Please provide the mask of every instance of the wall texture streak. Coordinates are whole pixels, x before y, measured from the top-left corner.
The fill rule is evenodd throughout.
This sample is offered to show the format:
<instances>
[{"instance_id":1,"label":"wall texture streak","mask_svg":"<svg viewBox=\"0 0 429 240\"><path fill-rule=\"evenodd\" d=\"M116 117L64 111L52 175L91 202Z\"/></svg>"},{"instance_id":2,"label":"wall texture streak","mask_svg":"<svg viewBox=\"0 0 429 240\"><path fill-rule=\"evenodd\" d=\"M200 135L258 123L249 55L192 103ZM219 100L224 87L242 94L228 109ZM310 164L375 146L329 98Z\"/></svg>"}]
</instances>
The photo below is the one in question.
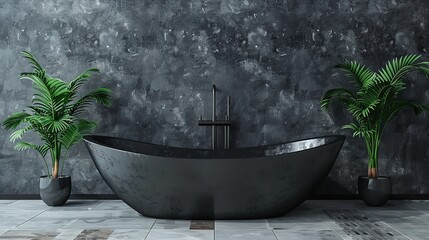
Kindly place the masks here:
<instances>
[{"instance_id":1,"label":"wall texture streak","mask_svg":"<svg viewBox=\"0 0 429 240\"><path fill-rule=\"evenodd\" d=\"M95 106L88 109L88 115L101 123L96 133L174 146L210 148L210 129L196 126L200 114L209 119L211 111L211 84L217 84L219 117L225 114L226 95L232 97L231 119L234 123L231 129L233 147L242 147L283 142L302 138L331 134L352 135L349 131L341 130L340 126L351 120L338 104L328 113L320 109L319 100L325 90L349 83L342 75L336 74L331 68L345 59L356 59L375 69L390 58L409 53L422 54L427 61L429 46L429 1L383 0L269 0L78 0L74 1L58 0L0 0L0 120L24 108L29 102L33 93L30 82L18 79L18 74L30 68L18 53L22 50L29 50L37 56L51 75L68 80L89 67L98 67L102 72L87 84L88 89L100 86L111 87L114 93L114 106L109 109ZM380 173L393 177L395 194L429 194L429 116L414 117L413 112L407 112L390 124L382 140ZM0 132L0 194L38 194L38 177L43 174L44 164L38 155L33 151L17 152L8 140L9 133L2 128ZM366 150L362 140L349 137L329 176L318 190L319 194L357 194L357 177L366 173ZM87 152L82 142L70 152L64 172L73 176L73 193L86 194L108 194L112 192L101 178ZM406 97L429 103L429 80L419 75L411 75L409 79Z\"/></svg>"}]
</instances>

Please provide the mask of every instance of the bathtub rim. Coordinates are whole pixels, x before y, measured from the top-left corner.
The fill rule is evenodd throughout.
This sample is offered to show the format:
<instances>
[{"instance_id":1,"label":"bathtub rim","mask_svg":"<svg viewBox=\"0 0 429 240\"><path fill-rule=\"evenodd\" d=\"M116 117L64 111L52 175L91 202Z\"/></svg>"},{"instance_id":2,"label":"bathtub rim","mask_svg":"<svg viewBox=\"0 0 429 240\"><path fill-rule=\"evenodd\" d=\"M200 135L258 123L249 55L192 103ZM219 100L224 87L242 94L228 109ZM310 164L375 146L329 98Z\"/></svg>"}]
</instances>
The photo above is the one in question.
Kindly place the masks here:
<instances>
[{"instance_id":1,"label":"bathtub rim","mask_svg":"<svg viewBox=\"0 0 429 240\"><path fill-rule=\"evenodd\" d=\"M211 152L216 151L225 151L244 150L248 149L250 150L259 148L265 150L270 147L279 146L296 142L326 138L334 138L333 140L327 143L318 146L291 152L287 152L279 154L272 156L279 156L283 155L299 153L304 151L311 150L342 142L344 143L346 136L338 134L332 135L324 135L320 136L294 140L286 142L271 144L249 147L226 149L218 149L194 148L186 148L164 145L157 144L140 141L118 137L114 137L110 136L94 134L83 135L84 143L86 144L90 143L95 144L111 149L122 152L127 153L163 158L191 159L241 159L240 157L222 158L200 158L178 157L170 157L153 155L149 154L121 149L108 146L95 139L95 137L109 138L114 139L129 141L130 142L144 144L159 147L164 147L172 149L179 149L193 151L200 151L202 150ZM265 158L269 156L256 156L253 158Z\"/></svg>"}]
</instances>

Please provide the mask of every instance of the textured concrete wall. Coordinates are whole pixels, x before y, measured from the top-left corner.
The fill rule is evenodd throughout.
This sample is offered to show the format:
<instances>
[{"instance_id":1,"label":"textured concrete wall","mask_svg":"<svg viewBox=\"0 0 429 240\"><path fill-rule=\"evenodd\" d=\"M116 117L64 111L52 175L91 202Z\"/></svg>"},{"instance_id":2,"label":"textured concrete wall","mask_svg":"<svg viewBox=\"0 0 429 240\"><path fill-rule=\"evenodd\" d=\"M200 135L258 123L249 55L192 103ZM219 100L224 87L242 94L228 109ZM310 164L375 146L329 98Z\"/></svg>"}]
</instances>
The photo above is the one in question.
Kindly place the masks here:
<instances>
[{"instance_id":1,"label":"textured concrete wall","mask_svg":"<svg viewBox=\"0 0 429 240\"><path fill-rule=\"evenodd\" d=\"M427 54L429 47L429 1L383 0L304 1L300 0L269 1L247 0L192 0L188 1L126 0L47 0L43 1L19 0L14 1L0 0L0 119L24 108L32 97L31 83L19 80L18 73L28 69L28 65L19 55L20 50L29 50L37 56L52 75L65 79L70 79L88 67L98 67L103 72L87 85L88 89L98 86L111 87L114 93L114 106L108 110L95 106L88 110L88 115L100 123L97 133L175 146L206 148L210 146L210 130L196 126L199 115L209 118L211 109L211 84L218 84L219 117L223 115L226 95L232 96L232 144L236 147L253 146L328 134L351 134L338 128L350 120L338 105L329 114L321 110L318 101L325 90L347 82L332 71L332 66L344 59L357 59L376 69L387 59L407 53ZM381 173L392 176L395 183L393 193L408 194L429 194L428 116L416 118L408 111L388 127L381 146ZM38 176L43 174L43 161L33 151L15 152L7 139L9 133L0 128L0 194L38 193ZM349 137L331 173L318 192L326 194L356 193L357 176L366 173L366 151L362 140ZM69 155L65 172L73 176L74 193L112 193L97 172L83 144L79 144ZM429 103L429 80L417 75L410 78L407 96Z\"/></svg>"}]
</instances>

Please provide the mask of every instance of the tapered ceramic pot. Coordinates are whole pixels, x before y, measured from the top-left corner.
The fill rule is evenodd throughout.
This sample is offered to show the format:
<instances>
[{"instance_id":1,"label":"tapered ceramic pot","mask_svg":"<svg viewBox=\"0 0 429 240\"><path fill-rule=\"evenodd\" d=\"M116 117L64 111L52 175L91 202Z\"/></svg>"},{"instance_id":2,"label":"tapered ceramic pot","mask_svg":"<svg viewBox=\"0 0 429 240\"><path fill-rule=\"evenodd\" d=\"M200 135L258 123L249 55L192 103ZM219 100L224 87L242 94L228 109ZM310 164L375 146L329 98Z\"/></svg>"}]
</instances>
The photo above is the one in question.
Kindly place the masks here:
<instances>
[{"instance_id":1,"label":"tapered ceramic pot","mask_svg":"<svg viewBox=\"0 0 429 240\"><path fill-rule=\"evenodd\" d=\"M375 207L383 206L388 200L391 194L391 180L389 177L381 176L375 179L371 179L366 176L360 176L358 180L358 188L361 198L367 205Z\"/></svg>"},{"instance_id":2,"label":"tapered ceramic pot","mask_svg":"<svg viewBox=\"0 0 429 240\"><path fill-rule=\"evenodd\" d=\"M64 205L70 196L71 190L71 176L60 176L57 178L53 179L49 177L45 176L40 176L40 196L43 201L49 206L60 206Z\"/></svg>"}]
</instances>

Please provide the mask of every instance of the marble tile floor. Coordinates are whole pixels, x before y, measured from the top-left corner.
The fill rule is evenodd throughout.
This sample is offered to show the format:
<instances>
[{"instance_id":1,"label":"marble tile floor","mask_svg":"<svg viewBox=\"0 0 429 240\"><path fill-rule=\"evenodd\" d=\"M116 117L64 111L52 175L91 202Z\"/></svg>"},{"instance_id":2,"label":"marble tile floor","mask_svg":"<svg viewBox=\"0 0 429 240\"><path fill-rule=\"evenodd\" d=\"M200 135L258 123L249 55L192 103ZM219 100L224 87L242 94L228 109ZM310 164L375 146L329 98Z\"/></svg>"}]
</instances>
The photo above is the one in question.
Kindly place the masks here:
<instances>
[{"instance_id":1,"label":"marble tile floor","mask_svg":"<svg viewBox=\"0 0 429 240\"><path fill-rule=\"evenodd\" d=\"M335 239L429 239L429 201L389 201L384 207L376 208L369 207L359 200L310 200L305 202L295 210L282 217L268 219L199 221L155 219L142 216L133 210L120 200L71 200L63 207L48 207L40 200L0 200L0 239L6 239L81 240L85 239L104 240L122 239L165 240L256 240Z\"/></svg>"}]
</instances>

